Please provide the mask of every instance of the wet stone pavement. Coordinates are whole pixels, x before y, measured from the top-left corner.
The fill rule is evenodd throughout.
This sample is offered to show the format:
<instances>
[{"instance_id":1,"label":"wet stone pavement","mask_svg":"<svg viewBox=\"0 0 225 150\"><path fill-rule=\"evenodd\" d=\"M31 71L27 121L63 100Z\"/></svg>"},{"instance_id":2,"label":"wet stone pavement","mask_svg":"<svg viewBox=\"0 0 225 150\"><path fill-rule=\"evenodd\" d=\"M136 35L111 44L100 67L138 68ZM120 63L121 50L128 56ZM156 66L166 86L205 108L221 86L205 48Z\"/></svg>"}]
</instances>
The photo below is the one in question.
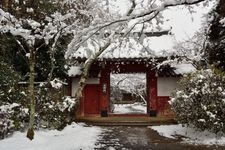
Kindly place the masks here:
<instances>
[{"instance_id":1,"label":"wet stone pavement","mask_svg":"<svg viewBox=\"0 0 225 150\"><path fill-rule=\"evenodd\" d=\"M97 141L95 150L225 150L225 147L212 146L208 146L190 145L182 143L182 142L179 138L177 139L171 139L160 136L157 132L151 129L146 127L120 126L112 126L108 127L101 127L103 128L103 132L100 136L98 142Z\"/></svg>"}]
</instances>

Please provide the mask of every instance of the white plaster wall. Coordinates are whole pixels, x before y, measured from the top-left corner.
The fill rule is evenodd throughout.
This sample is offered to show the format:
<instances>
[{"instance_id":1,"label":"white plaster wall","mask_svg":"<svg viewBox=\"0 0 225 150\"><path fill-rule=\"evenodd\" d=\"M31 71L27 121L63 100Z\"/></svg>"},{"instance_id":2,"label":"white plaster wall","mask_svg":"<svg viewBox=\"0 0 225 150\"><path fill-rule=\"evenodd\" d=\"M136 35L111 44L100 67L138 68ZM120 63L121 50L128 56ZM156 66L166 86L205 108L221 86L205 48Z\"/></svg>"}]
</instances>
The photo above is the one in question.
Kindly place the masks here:
<instances>
[{"instance_id":1,"label":"white plaster wall","mask_svg":"<svg viewBox=\"0 0 225 150\"><path fill-rule=\"evenodd\" d=\"M158 87L157 92L158 96L170 96L172 91L176 88L177 88L178 84L177 81L178 83L179 78L177 77L158 77L157 80L157 89Z\"/></svg>"},{"instance_id":2,"label":"white plaster wall","mask_svg":"<svg viewBox=\"0 0 225 150\"><path fill-rule=\"evenodd\" d=\"M75 92L78 87L79 83L79 78L73 78L72 81L72 86L71 91L72 89L71 94L73 98L75 96ZM85 82L88 84L99 84L100 82L99 78L90 78Z\"/></svg>"},{"instance_id":3,"label":"white plaster wall","mask_svg":"<svg viewBox=\"0 0 225 150\"><path fill-rule=\"evenodd\" d=\"M89 78L86 83L89 84L99 84L100 82L99 78Z\"/></svg>"}]
</instances>

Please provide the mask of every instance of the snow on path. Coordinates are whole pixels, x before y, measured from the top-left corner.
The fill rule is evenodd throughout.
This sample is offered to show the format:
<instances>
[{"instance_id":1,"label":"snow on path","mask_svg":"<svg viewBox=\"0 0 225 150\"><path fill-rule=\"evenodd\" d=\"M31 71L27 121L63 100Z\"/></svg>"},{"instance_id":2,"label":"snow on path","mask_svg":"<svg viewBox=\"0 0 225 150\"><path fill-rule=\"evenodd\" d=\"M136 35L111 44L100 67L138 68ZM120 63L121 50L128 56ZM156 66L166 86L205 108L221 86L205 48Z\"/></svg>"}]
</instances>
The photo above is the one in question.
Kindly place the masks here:
<instances>
[{"instance_id":1,"label":"snow on path","mask_svg":"<svg viewBox=\"0 0 225 150\"><path fill-rule=\"evenodd\" d=\"M170 138L176 139L178 136L182 137L182 141L183 139L185 143L200 145L216 145L225 146L225 134L221 135L217 135L208 131L201 132L196 130L196 129L189 127L185 127L187 126L182 127L182 125L178 124L180 125L170 125L152 126L148 128L150 128L157 131L159 134L165 137Z\"/></svg>"},{"instance_id":2,"label":"snow on path","mask_svg":"<svg viewBox=\"0 0 225 150\"><path fill-rule=\"evenodd\" d=\"M77 150L81 149L86 150L90 150L94 149L97 140L102 131L101 128L92 126L93 127L85 127L84 124L78 124L74 123L66 127L61 131L54 130L36 131L35 134L34 140L31 141L26 138L26 133L16 132L13 135L13 136L0 141L0 150Z\"/></svg>"},{"instance_id":3,"label":"snow on path","mask_svg":"<svg viewBox=\"0 0 225 150\"><path fill-rule=\"evenodd\" d=\"M147 112L147 110L146 105L144 105L140 103L134 103L132 104L114 104L114 109L113 113L116 114L146 114Z\"/></svg>"}]
</instances>

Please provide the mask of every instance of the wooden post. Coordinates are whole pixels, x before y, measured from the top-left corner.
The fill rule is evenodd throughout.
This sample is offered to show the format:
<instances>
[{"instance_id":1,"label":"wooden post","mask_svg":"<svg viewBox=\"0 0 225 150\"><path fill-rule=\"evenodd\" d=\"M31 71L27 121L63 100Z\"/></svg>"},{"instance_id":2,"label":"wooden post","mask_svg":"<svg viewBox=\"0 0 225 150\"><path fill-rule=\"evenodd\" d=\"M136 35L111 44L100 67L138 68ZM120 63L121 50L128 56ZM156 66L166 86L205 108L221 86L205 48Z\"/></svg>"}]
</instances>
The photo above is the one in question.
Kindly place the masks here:
<instances>
[{"instance_id":1,"label":"wooden post","mask_svg":"<svg viewBox=\"0 0 225 150\"><path fill-rule=\"evenodd\" d=\"M107 112L108 112L109 101L110 87L110 74L108 70L106 69L102 69L101 73L100 82L100 112L101 114ZM105 88L107 89L104 89Z\"/></svg>"},{"instance_id":2,"label":"wooden post","mask_svg":"<svg viewBox=\"0 0 225 150\"><path fill-rule=\"evenodd\" d=\"M147 85L148 92L147 90L148 96L148 103L149 105L148 112L150 115L151 116L156 116L157 112L157 79L155 70L151 70L147 72L147 81L148 87Z\"/></svg>"},{"instance_id":3,"label":"wooden post","mask_svg":"<svg viewBox=\"0 0 225 150\"><path fill-rule=\"evenodd\" d=\"M85 96L84 98L85 94L84 96L85 88L85 86L82 92L83 93L81 98L79 99L80 103L80 105L78 113L80 116L84 116L85 115L84 112L84 100Z\"/></svg>"}]
</instances>

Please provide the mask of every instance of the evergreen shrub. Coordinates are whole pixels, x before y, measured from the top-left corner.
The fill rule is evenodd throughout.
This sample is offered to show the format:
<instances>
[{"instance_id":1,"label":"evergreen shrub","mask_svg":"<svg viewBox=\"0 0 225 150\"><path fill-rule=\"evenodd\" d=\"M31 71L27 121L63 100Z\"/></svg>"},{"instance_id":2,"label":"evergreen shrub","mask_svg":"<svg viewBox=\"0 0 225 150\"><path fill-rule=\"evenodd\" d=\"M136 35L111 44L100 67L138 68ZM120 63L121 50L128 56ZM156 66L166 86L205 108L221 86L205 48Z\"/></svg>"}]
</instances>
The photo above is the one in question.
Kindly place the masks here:
<instances>
[{"instance_id":1,"label":"evergreen shrub","mask_svg":"<svg viewBox=\"0 0 225 150\"><path fill-rule=\"evenodd\" d=\"M215 133L221 132L225 132L225 77L224 73L216 69L210 68L212 69L206 69L198 70L184 77L179 83L179 88L172 95L170 103L176 115L178 122L182 124L192 125L197 128L201 130L208 130Z\"/></svg>"}]
</instances>

